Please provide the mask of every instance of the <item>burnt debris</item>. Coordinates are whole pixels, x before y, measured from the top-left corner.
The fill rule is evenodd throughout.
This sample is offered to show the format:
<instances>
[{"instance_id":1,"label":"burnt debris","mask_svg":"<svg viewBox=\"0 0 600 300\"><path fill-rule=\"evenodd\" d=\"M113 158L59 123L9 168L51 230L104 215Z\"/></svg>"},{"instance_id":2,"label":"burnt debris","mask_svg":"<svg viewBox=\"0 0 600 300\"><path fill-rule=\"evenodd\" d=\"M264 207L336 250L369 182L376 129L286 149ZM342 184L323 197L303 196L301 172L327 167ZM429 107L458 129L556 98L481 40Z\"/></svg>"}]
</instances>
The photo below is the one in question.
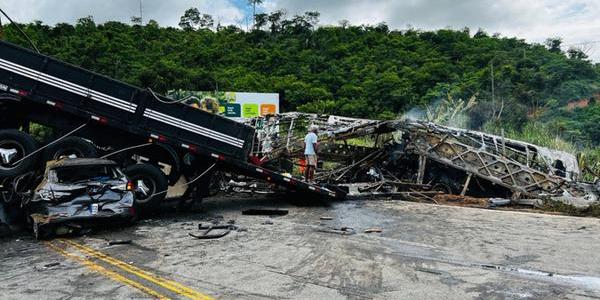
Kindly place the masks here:
<instances>
[{"instance_id":1,"label":"burnt debris","mask_svg":"<svg viewBox=\"0 0 600 300\"><path fill-rule=\"evenodd\" d=\"M310 125L318 126L320 147L318 168L315 178L319 183L344 187L349 193L349 197L398 196L404 198L417 197L435 202L434 195L440 193L479 197L509 199L518 203L520 199L552 199L576 206L586 206L598 200L598 185L584 181L576 157L572 154L481 132L449 127L425 121L407 120L382 121L293 112L253 119L247 122L257 129L252 146L252 154L261 164L284 173L300 176L305 163L303 159L303 138Z\"/></svg>"}]
</instances>

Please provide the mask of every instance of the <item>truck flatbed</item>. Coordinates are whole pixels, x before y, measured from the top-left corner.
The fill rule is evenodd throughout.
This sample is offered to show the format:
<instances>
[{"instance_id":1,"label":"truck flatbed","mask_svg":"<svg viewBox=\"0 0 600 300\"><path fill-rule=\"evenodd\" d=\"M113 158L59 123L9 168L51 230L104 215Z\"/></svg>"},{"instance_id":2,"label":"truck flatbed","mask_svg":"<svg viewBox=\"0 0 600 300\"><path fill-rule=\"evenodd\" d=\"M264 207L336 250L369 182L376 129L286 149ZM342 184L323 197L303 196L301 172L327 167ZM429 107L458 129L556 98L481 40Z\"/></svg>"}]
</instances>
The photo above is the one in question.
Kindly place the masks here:
<instances>
[{"instance_id":1,"label":"truck flatbed","mask_svg":"<svg viewBox=\"0 0 600 300\"><path fill-rule=\"evenodd\" d=\"M254 134L254 128L218 115L176 103L171 99L154 93L150 90L137 87L119 81L0 40L0 93L11 94L26 105L33 108L47 120L65 113L79 119L107 127L106 134L113 134L108 128L118 129L113 133L124 132L139 139L168 144L181 151L186 151L241 171L250 176L268 181L296 191L306 192L332 198L342 198L346 195L342 190L332 189L302 181L253 164L249 162L249 154Z\"/></svg>"}]
</instances>

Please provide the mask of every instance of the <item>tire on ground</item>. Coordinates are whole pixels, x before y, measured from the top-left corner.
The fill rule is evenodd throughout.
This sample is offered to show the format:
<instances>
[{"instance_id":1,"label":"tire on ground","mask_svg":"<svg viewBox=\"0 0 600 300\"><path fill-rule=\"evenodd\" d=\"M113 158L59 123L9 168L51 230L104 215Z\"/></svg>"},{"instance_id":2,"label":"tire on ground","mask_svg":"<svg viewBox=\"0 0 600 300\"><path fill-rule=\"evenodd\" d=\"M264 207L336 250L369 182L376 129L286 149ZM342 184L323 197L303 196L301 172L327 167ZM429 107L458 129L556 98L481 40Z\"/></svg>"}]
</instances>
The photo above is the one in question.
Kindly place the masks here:
<instances>
[{"instance_id":1,"label":"tire on ground","mask_svg":"<svg viewBox=\"0 0 600 300\"><path fill-rule=\"evenodd\" d=\"M20 175L34 169L38 161L38 155L35 154L15 164L13 164L26 156L34 152L37 148L37 144L34 138L29 135L28 134L15 129L6 129L4 130L0 130L0 148L11 151L14 150L17 152L11 155L11 162L5 163L5 161L0 158L0 178Z\"/></svg>"},{"instance_id":2,"label":"tire on ground","mask_svg":"<svg viewBox=\"0 0 600 300\"><path fill-rule=\"evenodd\" d=\"M44 157L46 161L56 160L64 156L74 155L79 158L94 158L98 157L98 153L96 147L90 142L82 138L73 136L70 136L56 143L51 145L46 149Z\"/></svg>"},{"instance_id":3,"label":"tire on ground","mask_svg":"<svg viewBox=\"0 0 600 300\"><path fill-rule=\"evenodd\" d=\"M134 184L136 199L135 198L136 207L142 212L148 212L157 210L160 204L166 196L166 192L162 192L168 189L168 182L164 173L157 167L150 164L142 163L140 164L136 164L126 167L123 171Z\"/></svg>"}]
</instances>

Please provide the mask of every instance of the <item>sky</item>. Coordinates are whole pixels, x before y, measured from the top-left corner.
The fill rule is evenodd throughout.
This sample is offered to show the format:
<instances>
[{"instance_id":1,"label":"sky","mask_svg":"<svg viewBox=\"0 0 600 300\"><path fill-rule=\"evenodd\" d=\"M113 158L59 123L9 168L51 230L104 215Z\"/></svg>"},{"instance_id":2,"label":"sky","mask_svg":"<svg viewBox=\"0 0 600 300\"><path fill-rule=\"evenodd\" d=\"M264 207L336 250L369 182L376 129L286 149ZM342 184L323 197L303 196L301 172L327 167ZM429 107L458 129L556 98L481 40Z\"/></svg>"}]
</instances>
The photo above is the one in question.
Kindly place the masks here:
<instances>
[{"instance_id":1,"label":"sky","mask_svg":"<svg viewBox=\"0 0 600 300\"><path fill-rule=\"evenodd\" d=\"M335 24L344 19L355 25L385 23L393 29L405 29L409 27L426 30L445 28L461 29L468 26L474 34L480 27L489 33L499 33L503 36L522 38L530 42L543 43L547 38L561 37L566 48L578 47L585 51L595 62L600 62L600 0L264 0L257 11L266 12L283 9L290 15L316 10L321 13L321 25ZM140 16L140 0L0 0L0 8L4 9L12 18L20 22L39 20L51 25L60 22L74 23L78 18L90 15L99 23L111 20L129 22L132 16ZM177 26L180 17L189 7L196 7L203 13L208 13L223 24L236 24L244 28L251 25L252 8L247 4L247 0L141 0L144 23L153 18L162 26Z\"/></svg>"}]
</instances>

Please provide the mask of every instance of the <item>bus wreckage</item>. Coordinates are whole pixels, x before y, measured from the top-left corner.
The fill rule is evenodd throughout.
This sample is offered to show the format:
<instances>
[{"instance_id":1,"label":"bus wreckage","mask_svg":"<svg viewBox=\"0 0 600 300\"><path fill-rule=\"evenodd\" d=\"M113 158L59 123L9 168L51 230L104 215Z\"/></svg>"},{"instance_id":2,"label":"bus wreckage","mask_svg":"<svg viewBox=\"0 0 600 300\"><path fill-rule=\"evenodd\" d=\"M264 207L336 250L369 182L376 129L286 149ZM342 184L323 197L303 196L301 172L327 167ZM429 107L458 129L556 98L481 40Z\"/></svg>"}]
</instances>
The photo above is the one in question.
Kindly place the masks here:
<instances>
[{"instance_id":1,"label":"bus wreckage","mask_svg":"<svg viewBox=\"0 0 600 300\"><path fill-rule=\"evenodd\" d=\"M337 116L309 114L293 112L267 117L258 118L247 121L256 131L251 154L257 158L257 163L291 174L302 174L303 162L303 138L309 126L314 125L319 126L319 140L320 144L319 165L315 178L321 184L328 184L346 188L349 197L370 197L397 196L406 198L421 197L429 198L439 193L486 198L502 198L507 203L538 205L547 200L555 200L579 207L586 207L598 200L600 184L584 182L576 157L572 154L481 132L448 127L425 121L407 120L385 121L349 118Z\"/></svg>"}]
</instances>

